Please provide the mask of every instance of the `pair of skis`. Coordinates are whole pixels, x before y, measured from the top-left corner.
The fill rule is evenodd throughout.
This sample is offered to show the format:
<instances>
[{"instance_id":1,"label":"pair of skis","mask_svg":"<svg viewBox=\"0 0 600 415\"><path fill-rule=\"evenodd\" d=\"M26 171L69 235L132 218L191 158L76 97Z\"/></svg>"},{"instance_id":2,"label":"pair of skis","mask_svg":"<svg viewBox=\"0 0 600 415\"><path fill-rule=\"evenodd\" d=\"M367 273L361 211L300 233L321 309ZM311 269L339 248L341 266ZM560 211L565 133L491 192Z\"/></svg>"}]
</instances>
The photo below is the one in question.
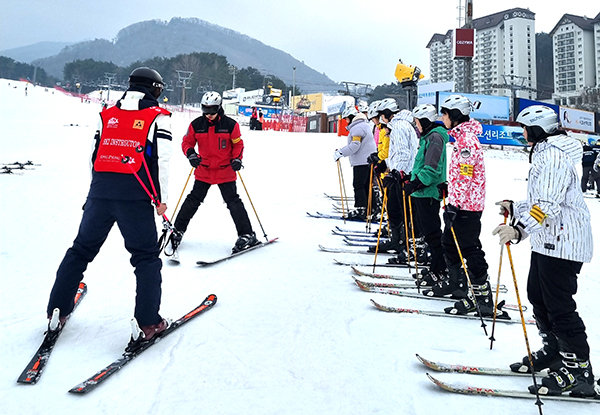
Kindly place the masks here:
<instances>
[{"instance_id":1,"label":"pair of skis","mask_svg":"<svg viewBox=\"0 0 600 415\"><path fill-rule=\"evenodd\" d=\"M177 329L186 323L214 306L217 301L216 295L211 294L199 305L175 321L164 331L157 335L149 341L132 351L125 351L121 357L76 386L69 390L70 393L81 394L87 393L94 389L146 350ZM47 331L41 345L17 380L18 383L32 385L38 382L48 362L51 353L68 320L55 331ZM82 282L79 286L77 293L74 300L76 309L87 293L87 288L86 284Z\"/></svg>"},{"instance_id":2,"label":"pair of skis","mask_svg":"<svg viewBox=\"0 0 600 415\"><path fill-rule=\"evenodd\" d=\"M455 384L441 381L426 372L427 377L437 386L449 392L470 395L532 399L536 399L536 395L524 391L516 390L508 390L493 388L480 387L461 384ZM475 374L479 375L498 376L508 376L531 377L531 373L525 373L513 372L508 369L478 366L468 366L435 362L426 359L417 354L416 356L419 361L428 368L437 372ZM551 400L575 402L600 403L600 386L596 385L596 396L588 398L574 397L566 395L539 395L544 400ZM544 372L540 372L538 376L545 376Z\"/></svg>"},{"instance_id":3,"label":"pair of skis","mask_svg":"<svg viewBox=\"0 0 600 415\"><path fill-rule=\"evenodd\" d=\"M265 242L261 242L244 250L211 260L205 261L202 260L196 261L196 265L200 267L206 267L214 265L223 262L241 255L254 250L267 246L277 241L279 237L276 237ZM168 256L168 262L173 265L177 265L180 264L179 256L177 251L175 251L172 256Z\"/></svg>"}]
</instances>

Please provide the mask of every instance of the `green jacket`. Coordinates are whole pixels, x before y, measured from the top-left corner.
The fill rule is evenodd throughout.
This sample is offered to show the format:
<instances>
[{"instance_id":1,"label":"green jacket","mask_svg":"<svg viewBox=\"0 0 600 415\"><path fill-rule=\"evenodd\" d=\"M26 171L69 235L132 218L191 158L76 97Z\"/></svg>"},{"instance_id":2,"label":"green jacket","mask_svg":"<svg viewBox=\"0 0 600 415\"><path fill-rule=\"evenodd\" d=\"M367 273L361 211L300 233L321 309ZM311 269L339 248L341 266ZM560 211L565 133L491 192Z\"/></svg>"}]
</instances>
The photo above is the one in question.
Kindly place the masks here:
<instances>
[{"instance_id":1,"label":"green jacket","mask_svg":"<svg viewBox=\"0 0 600 415\"><path fill-rule=\"evenodd\" d=\"M440 201L437 185L446 181L447 168L446 157L446 145L448 142L448 134L446 128L439 126L434 128L425 135L420 138L419 146L411 176L411 181L418 177L425 187L414 192L411 196L422 198L434 198Z\"/></svg>"}]
</instances>

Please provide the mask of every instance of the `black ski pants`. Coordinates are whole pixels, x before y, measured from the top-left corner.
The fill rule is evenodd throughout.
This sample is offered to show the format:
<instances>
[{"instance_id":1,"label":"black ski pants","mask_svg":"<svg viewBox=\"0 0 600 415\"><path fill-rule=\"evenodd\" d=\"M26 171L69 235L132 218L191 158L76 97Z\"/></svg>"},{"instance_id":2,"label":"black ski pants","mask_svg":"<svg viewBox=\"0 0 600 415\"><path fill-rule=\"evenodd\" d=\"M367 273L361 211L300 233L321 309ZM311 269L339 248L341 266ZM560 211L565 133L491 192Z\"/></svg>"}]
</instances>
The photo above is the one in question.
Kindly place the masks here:
<instances>
[{"instance_id":1,"label":"black ski pants","mask_svg":"<svg viewBox=\"0 0 600 415\"><path fill-rule=\"evenodd\" d=\"M430 270L438 275L446 269L444 257L444 252L442 246L442 235L440 215L440 201L434 198L429 198L411 197L415 216L415 220L419 225L419 229L428 245L431 255L431 259Z\"/></svg>"},{"instance_id":2,"label":"black ski pants","mask_svg":"<svg viewBox=\"0 0 600 415\"><path fill-rule=\"evenodd\" d=\"M368 208L368 197L370 189L370 182L371 166L367 164L368 165L354 166L353 169L353 185L355 201L354 206L356 208Z\"/></svg>"},{"instance_id":3,"label":"black ski pants","mask_svg":"<svg viewBox=\"0 0 600 415\"><path fill-rule=\"evenodd\" d=\"M481 220L482 212L459 210L453 223L453 227L463 259L465 259L467 267L473 277L472 284L481 285L487 281L488 277L487 273L488 267L479 237L481 232ZM460 256L450 227L445 226L442 236L442 244L446 261L448 268L455 266L462 266Z\"/></svg>"},{"instance_id":4,"label":"black ski pants","mask_svg":"<svg viewBox=\"0 0 600 415\"><path fill-rule=\"evenodd\" d=\"M585 330L585 325L576 310L576 303L573 297L577 291L577 277L582 267L582 263L548 256L532 251L527 286L528 298L533 307L533 312L539 327L541 331L552 332L559 339L559 343L567 345L569 350L560 350L575 353L579 359L589 359L590 351Z\"/></svg>"},{"instance_id":5,"label":"black ski pants","mask_svg":"<svg viewBox=\"0 0 600 415\"><path fill-rule=\"evenodd\" d=\"M228 208L237 230L238 236L246 234L251 234L253 231L247 212L242 201L237 192L236 181L218 184L222 197ZM192 218L205 198L211 185L211 184L196 179L192 190L185 200L175 221L174 226L178 231L185 232Z\"/></svg>"},{"instance_id":6,"label":"black ski pants","mask_svg":"<svg viewBox=\"0 0 600 415\"><path fill-rule=\"evenodd\" d=\"M79 284L88 265L95 258L114 224L116 222L125 242L125 247L131 255L130 263L134 268L137 283L134 315L140 326L144 326L158 324L162 319L159 314L161 298L161 274L162 262L159 256L159 248L154 214L155 210L149 201L142 200L132 201L88 198L85 205L83 215L77 236L62 261L57 272L55 282L51 292L47 310L49 317L55 308L59 308L61 318L71 313L74 307L74 298Z\"/></svg>"}]
</instances>

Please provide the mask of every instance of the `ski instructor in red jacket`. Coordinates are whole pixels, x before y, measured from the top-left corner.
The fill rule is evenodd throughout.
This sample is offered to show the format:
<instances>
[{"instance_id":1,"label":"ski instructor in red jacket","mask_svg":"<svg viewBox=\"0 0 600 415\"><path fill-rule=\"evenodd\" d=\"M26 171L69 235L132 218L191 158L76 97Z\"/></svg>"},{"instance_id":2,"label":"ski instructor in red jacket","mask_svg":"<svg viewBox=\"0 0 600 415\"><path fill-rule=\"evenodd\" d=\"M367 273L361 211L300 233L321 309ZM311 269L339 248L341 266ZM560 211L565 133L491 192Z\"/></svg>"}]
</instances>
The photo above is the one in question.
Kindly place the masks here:
<instances>
[{"instance_id":1,"label":"ski instructor in red jacket","mask_svg":"<svg viewBox=\"0 0 600 415\"><path fill-rule=\"evenodd\" d=\"M232 250L233 254L260 243L254 233L245 207L237 192L236 186L237 172L242 168L242 158L244 147L238 123L224 114L221 96L216 92L212 91L204 94L201 101L203 115L192 121L186 134L183 138L182 149L195 171L195 182L192 190L186 198L174 223L175 230L170 238L174 253L177 249L190 221L204 200L211 185L218 185L223 199L229 210L237 230L238 238Z\"/></svg>"}]
</instances>

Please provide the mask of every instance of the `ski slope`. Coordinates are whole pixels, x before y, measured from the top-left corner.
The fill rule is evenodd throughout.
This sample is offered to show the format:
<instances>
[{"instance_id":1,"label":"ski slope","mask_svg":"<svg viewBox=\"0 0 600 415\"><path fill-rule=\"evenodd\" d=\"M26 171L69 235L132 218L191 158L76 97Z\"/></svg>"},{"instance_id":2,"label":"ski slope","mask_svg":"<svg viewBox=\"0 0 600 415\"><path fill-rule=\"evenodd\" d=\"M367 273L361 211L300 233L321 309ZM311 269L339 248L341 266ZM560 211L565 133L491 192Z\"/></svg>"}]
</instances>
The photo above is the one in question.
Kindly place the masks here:
<instances>
[{"instance_id":1,"label":"ski slope","mask_svg":"<svg viewBox=\"0 0 600 415\"><path fill-rule=\"evenodd\" d=\"M135 293L135 279L120 233L114 228L100 253L84 275L89 292L63 332L40 381L34 386L18 385L15 381L41 342L46 326L46 305L57 267L76 235L89 185L88 159L100 107L31 84L25 97L23 82L0 80L0 163L31 160L42 165L20 175L0 175L0 414L79 414L343 414L538 414L534 401L455 395L437 389L428 379L415 353L431 360L454 363L505 367L527 353L520 324L496 324L493 350L478 321L383 313L371 306L370 298L391 306L442 310L446 303L363 292L353 284L351 268L333 264L333 259L353 259L352 255L325 253L317 245L343 246L342 237L330 233L335 225L364 230L362 224L306 217L306 211L331 212L331 203L322 193L339 194L337 168L331 153L346 140L333 134L288 133L242 129L246 150L241 174L262 225L262 229L240 181L237 186L260 239L279 237L278 243L211 267L195 267L196 260L210 260L228 253L236 240L235 228L217 188L212 188L190 225L180 250L180 266L163 265L163 291L161 315L177 319L211 293L218 295L218 305L146 352L88 396L73 396L66 391L117 358L129 340ZM488 190L482 237L492 283L497 283L500 246L491 232L501 220L494 202L503 199L519 200L526 196L527 155L517 151L487 150L486 159ZM597 377L600 373L600 308L598 304L600 255L596 255L592 263L584 265L579 281L578 310L586 324ZM179 146L191 118L187 115L173 115L173 150L167 217L171 217L191 169ZM435 375L442 380L475 384L479 386L526 389L530 378L500 378L444 373ZM522 302L527 305L526 284L530 248L527 241L511 247ZM547 402L542 409L548 414L598 414L598 404ZM517 302L506 252L500 281L510 288L502 298L513 304ZM587 198L596 235L600 234L600 201ZM532 351L542 346L533 326L527 326ZM342 161L346 186L351 193L352 172L346 158ZM379 272L403 272L380 267Z\"/></svg>"}]
</instances>

